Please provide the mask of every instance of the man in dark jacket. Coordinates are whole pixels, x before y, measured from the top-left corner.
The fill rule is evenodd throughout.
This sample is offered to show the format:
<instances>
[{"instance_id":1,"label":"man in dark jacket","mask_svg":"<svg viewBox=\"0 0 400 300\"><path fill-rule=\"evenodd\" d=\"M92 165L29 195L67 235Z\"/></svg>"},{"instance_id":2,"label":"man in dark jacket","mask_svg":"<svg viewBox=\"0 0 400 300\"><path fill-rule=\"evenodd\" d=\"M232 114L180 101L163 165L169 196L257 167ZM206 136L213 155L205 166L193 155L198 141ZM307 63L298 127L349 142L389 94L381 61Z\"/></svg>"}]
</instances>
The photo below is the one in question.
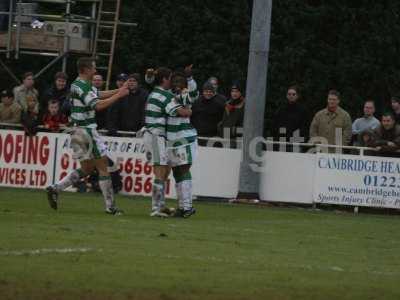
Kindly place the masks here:
<instances>
[{"instance_id":1,"label":"man in dark jacket","mask_svg":"<svg viewBox=\"0 0 400 300\"><path fill-rule=\"evenodd\" d=\"M54 78L54 82L53 86L48 89L44 94L41 101L41 109L40 109L42 116L47 110L49 101L55 100L59 103L60 111L61 113L67 116L71 115L70 114L69 89L67 85L68 75L62 72L57 72Z\"/></svg>"},{"instance_id":2,"label":"man in dark jacket","mask_svg":"<svg viewBox=\"0 0 400 300\"><path fill-rule=\"evenodd\" d=\"M199 98L192 106L192 114L191 121L193 125L196 129L198 133L199 137L212 137L218 135L218 125L222 120L223 115L225 107L225 100L220 97L216 92L214 88L211 84L206 82L203 87L203 94ZM199 145L205 145L204 140L199 140Z\"/></svg>"},{"instance_id":3,"label":"man in dark jacket","mask_svg":"<svg viewBox=\"0 0 400 300\"><path fill-rule=\"evenodd\" d=\"M398 152L400 149L400 125L397 125L395 119L394 115L391 113L383 113L381 120L381 125L373 131L371 139L367 141L366 146L374 148L379 156L400 157Z\"/></svg>"},{"instance_id":4,"label":"man in dark jacket","mask_svg":"<svg viewBox=\"0 0 400 300\"><path fill-rule=\"evenodd\" d=\"M241 137L243 132L242 131L244 115L244 108L245 100L242 94L241 85L236 81L231 88L230 97L225 106L225 109L222 121L219 125L219 131L221 136L225 138L234 138ZM229 130L228 136L227 137L224 131Z\"/></svg>"},{"instance_id":5,"label":"man in dark jacket","mask_svg":"<svg viewBox=\"0 0 400 300\"><path fill-rule=\"evenodd\" d=\"M274 139L279 141L280 137L285 136L287 142L291 142L290 138L295 134L300 137L304 138L304 142L308 140L309 114L304 107L299 101L300 97L299 90L296 86L293 86L288 88L286 97L288 102L285 102L281 108L279 108L274 117L273 126L273 133Z\"/></svg>"},{"instance_id":6,"label":"man in dark jacket","mask_svg":"<svg viewBox=\"0 0 400 300\"><path fill-rule=\"evenodd\" d=\"M112 106L109 112L107 129L112 133L118 131L127 131L136 132L144 126L145 110L146 101L148 96L148 92L139 86L140 78L140 74L133 74L129 76L127 81L130 92L130 94L116 103Z\"/></svg>"}]
</instances>

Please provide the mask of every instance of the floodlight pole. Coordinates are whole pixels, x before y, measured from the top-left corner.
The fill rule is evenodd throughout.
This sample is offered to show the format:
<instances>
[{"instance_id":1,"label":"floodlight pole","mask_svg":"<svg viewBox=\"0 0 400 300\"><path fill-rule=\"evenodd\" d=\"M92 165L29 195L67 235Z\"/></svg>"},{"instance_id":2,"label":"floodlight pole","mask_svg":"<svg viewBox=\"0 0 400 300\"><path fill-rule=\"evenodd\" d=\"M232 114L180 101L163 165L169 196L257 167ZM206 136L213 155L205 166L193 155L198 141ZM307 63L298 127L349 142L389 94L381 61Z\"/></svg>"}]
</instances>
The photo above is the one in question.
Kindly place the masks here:
<instances>
[{"instance_id":1,"label":"floodlight pole","mask_svg":"<svg viewBox=\"0 0 400 300\"><path fill-rule=\"evenodd\" d=\"M266 92L268 62L271 28L272 0L253 0L252 20L250 41L249 54L248 70L246 90L246 98L244 122L243 151L243 157L240 170L239 194L237 198L249 198L258 197L259 191L260 172L256 167L260 165L254 159L254 155L260 157L262 150L262 145L258 142L255 153L251 153L251 149L250 145L255 138L263 136Z\"/></svg>"}]
</instances>

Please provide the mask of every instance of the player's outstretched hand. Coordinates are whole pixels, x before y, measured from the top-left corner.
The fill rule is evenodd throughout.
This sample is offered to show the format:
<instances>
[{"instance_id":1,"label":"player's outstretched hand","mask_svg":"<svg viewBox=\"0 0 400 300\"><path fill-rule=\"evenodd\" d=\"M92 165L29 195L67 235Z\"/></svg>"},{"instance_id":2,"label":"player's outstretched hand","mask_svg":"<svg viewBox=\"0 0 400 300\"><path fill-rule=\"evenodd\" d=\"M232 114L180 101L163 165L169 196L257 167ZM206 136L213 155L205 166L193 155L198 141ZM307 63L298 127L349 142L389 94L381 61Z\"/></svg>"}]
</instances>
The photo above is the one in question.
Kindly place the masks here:
<instances>
[{"instance_id":1,"label":"player's outstretched hand","mask_svg":"<svg viewBox=\"0 0 400 300\"><path fill-rule=\"evenodd\" d=\"M122 86L122 88L127 88L128 89L129 88L128 83L128 81L125 81Z\"/></svg>"},{"instance_id":2,"label":"player's outstretched hand","mask_svg":"<svg viewBox=\"0 0 400 300\"><path fill-rule=\"evenodd\" d=\"M129 89L126 87L122 86L118 91L117 94L119 98L125 97L125 96L129 95Z\"/></svg>"},{"instance_id":3,"label":"player's outstretched hand","mask_svg":"<svg viewBox=\"0 0 400 300\"><path fill-rule=\"evenodd\" d=\"M178 112L178 116L186 118L191 117L192 113L192 110L190 108L186 107L182 107L180 108L179 108L177 112Z\"/></svg>"}]
</instances>

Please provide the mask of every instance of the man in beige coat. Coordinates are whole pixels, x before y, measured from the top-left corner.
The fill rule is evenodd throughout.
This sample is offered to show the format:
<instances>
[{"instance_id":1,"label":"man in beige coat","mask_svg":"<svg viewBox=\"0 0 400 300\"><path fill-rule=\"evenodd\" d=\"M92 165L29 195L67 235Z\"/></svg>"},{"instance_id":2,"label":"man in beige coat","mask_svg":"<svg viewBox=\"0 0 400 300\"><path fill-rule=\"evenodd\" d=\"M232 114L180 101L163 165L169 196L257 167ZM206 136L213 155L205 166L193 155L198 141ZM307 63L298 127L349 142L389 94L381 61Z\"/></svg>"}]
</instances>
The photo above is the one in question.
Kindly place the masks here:
<instances>
[{"instance_id":1,"label":"man in beige coat","mask_svg":"<svg viewBox=\"0 0 400 300\"><path fill-rule=\"evenodd\" d=\"M38 95L39 97L38 92L34 87L34 76L32 72L28 72L23 75L23 81L22 85L15 87L13 91L15 100L21 107L23 111L27 111L27 102L28 98L30 99L34 98L37 102L35 107L35 111L37 114L39 110Z\"/></svg>"},{"instance_id":2,"label":"man in beige coat","mask_svg":"<svg viewBox=\"0 0 400 300\"><path fill-rule=\"evenodd\" d=\"M14 101L13 94L10 90L5 90L0 93L1 100L0 107L0 123L2 123L19 124L21 121L21 108L19 104Z\"/></svg>"},{"instance_id":3,"label":"man in beige coat","mask_svg":"<svg viewBox=\"0 0 400 300\"><path fill-rule=\"evenodd\" d=\"M310 142L315 143L335 145L350 145L352 134L352 121L349 114L339 106L340 100L340 93L334 89L328 92L327 106L328 107L318 112L314 117L310 127L310 135L311 139Z\"/></svg>"}]
</instances>

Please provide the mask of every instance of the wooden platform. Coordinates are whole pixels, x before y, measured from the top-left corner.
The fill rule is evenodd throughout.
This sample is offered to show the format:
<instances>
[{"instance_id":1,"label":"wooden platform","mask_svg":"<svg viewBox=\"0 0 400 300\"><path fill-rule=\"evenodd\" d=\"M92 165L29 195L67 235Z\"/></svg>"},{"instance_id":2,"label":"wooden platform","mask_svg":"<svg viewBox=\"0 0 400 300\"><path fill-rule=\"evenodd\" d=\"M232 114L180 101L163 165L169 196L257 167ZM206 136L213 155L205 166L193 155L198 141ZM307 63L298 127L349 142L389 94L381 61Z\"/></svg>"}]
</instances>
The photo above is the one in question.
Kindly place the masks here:
<instances>
[{"instance_id":1,"label":"wooden platform","mask_svg":"<svg viewBox=\"0 0 400 300\"><path fill-rule=\"evenodd\" d=\"M57 52L62 53L64 50L64 36L49 35L44 33L42 29L21 28L20 43L20 49L26 50L30 50L48 52ZM73 52L82 53L90 53L90 39L84 38L70 38L70 45L69 50ZM0 32L0 48L6 48L8 39L8 32ZM16 30L14 29L12 33L12 49L15 49L16 41Z\"/></svg>"}]
</instances>

